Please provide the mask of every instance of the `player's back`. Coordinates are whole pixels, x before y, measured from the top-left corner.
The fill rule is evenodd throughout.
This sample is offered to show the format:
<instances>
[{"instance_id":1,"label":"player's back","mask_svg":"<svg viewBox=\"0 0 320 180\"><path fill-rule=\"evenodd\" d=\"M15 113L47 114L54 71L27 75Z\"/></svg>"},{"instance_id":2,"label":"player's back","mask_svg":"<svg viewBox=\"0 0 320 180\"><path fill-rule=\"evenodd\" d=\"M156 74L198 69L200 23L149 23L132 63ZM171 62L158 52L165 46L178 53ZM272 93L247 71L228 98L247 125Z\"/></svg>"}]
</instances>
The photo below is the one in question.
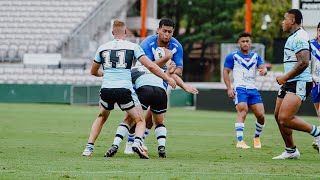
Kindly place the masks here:
<instances>
[{"instance_id":1,"label":"player's back","mask_svg":"<svg viewBox=\"0 0 320 180\"><path fill-rule=\"evenodd\" d=\"M131 67L134 59L144 55L144 53L138 45L129 41L120 39L116 39L100 46L97 51L95 59L96 63L101 63L104 71L104 74L102 86L104 88L132 88L131 75Z\"/></svg>"}]
</instances>

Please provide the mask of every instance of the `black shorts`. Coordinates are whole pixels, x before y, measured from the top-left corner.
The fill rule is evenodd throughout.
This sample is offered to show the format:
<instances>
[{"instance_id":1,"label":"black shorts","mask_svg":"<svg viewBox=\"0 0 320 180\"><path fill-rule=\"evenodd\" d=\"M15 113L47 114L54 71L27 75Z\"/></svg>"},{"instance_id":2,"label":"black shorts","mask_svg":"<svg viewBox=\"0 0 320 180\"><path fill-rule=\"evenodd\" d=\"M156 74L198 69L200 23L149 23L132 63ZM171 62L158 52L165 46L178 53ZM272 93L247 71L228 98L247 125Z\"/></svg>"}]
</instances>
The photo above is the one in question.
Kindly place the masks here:
<instances>
[{"instance_id":1,"label":"black shorts","mask_svg":"<svg viewBox=\"0 0 320 180\"><path fill-rule=\"evenodd\" d=\"M167 103L168 101L166 91L162 88L154 86L150 86L146 85L146 86L139 87L136 91L138 97L143 109L146 110L150 105L150 110L154 113L158 114L165 113L167 108Z\"/></svg>"},{"instance_id":2,"label":"black shorts","mask_svg":"<svg viewBox=\"0 0 320 180\"><path fill-rule=\"evenodd\" d=\"M107 110L113 110L114 108L114 104L117 103L121 110L128 110L134 107L135 105L133 98L133 95L130 89L122 88L102 88L100 91L100 96L101 98L99 103L102 106Z\"/></svg>"},{"instance_id":3,"label":"black shorts","mask_svg":"<svg viewBox=\"0 0 320 180\"><path fill-rule=\"evenodd\" d=\"M312 82L296 81L291 81L293 82L288 82L283 85L280 89L278 93L278 97L280 98L284 98L286 94L286 93L290 92L295 94L300 97L303 102L308 96L311 92L312 88Z\"/></svg>"}]
</instances>

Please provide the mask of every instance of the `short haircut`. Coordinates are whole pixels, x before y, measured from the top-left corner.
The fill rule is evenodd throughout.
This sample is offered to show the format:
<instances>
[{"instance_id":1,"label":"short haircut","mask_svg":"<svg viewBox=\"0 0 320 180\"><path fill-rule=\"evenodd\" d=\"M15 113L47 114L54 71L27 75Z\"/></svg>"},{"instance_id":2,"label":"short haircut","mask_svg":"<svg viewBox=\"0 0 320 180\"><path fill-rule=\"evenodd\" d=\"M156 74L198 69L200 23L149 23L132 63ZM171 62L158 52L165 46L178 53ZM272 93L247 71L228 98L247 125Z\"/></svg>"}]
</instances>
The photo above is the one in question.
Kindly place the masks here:
<instances>
[{"instance_id":1,"label":"short haircut","mask_svg":"<svg viewBox=\"0 0 320 180\"><path fill-rule=\"evenodd\" d=\"M122 28L120 27L125 27L126 25L124 21L118 20L114 20L113 24L113 28L118 28L116 27L120 28L118 27Z\"/></svg>"},{"instance_id":2,"label":"short haircut","mask_svg":"<svg viewBox=\"0 0 320 180\"><path fill-rule=\"evenodd\" d=\"M241 32L238 36L238 40L243 37L250 37L251 39L251 34L247 32Z\"/></svg>"},{"instance_id":3,"label":"short haircut","mask_svg":"<svg viewBox=\"0 0 320 180\"><path fill-rule=\"evenodd\" d=\"M175 24L174 21L168 18L162 18L159 23L159 28L161 28L163 26L168 26L173 27L173 30L175 28Z\"/></svg>"},{"instance_id":4,"label":"short haircut","mask_svg":"<svg viewBox=\"0 0 320 180\"><path fill-rule=\"evenodd\" d=\"M292 14L294 15L296 24L300 25L302 22L303 17L301 11L297 9L291 9L287 11L287 13Z\"/></svg>"},{"instance_id":5,"label":"short haircut","mask_svg":"<svg viewBox=\"0 0 320 180\"><path fill-rule=\"evenodd\" d=\"M320 21L317 27L318 28L320 28Z\"/></svg>"}]
</instances>

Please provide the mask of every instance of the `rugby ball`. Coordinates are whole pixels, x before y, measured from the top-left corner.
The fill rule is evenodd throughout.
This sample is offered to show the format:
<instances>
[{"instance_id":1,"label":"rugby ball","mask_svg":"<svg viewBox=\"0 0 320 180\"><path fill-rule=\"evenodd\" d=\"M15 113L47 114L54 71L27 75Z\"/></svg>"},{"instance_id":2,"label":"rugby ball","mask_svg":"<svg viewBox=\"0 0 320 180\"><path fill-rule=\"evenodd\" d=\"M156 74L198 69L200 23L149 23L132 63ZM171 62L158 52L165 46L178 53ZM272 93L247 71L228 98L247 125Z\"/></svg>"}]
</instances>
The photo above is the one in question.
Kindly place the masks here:
<instances>
[{"instance_id":1,"label":"rugby ball","mask_svg":"<svg viewBox=\"0 0 320 180\"><path fill-rule=\"evenodd\" d=\"M164 56L165 56L165 51L163 47L157 47L154 53L154 60L156 60ZM164 67L164 68L168 68L170 66L171 60L170 58L166 63Z\"/></svg>"},{"instance_id":2,"label":"rugby ball","mask_svg":"<svg viewBox=\"0 0 320 180\"><path fill-rule=\"evenodd\" d=\"M155 61L156 60L164 56L165 56L165 51L163 47L158 47L155 49L154 56Z\"/></svg>"}]
</instances>

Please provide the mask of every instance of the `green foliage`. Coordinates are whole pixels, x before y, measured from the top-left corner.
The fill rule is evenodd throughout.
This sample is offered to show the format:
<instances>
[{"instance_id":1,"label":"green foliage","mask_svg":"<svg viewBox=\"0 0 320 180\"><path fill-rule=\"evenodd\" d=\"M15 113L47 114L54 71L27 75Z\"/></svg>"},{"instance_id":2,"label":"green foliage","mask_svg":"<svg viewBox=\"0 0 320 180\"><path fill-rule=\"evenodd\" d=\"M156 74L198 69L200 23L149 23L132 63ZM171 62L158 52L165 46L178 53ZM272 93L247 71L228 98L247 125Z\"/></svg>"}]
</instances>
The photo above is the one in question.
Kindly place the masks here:
<instances>
[{"instance_id":1,"label":"green foliage","mask_svg":"<svg viewBox=\"0 0 320 180\"><path fill-rule=\"evenodd\" d=\"M283 33L281 24L284 16L285 12L291 8L291 1L283 0L257 0L252 3L252 35L254 42L258 42L266 44L266 49L267 59L272 59L272 47L274 38L283 38L287 34ZM233 18L233 24L237 29L241 29L241 31L244 31L245 23L245 5L240 9L238 9ZM264 16L267 14L271 15L270 16L272 21L268 25L267 31L262 30L261 27L264 20Z\"/></svg>"},{"instance_id":2,"label":"green foliage","mask_svg":"<svg viewBox=\"0 0 320 180\"><path fill-rule=\"evenodd\" d=\"M207 111L200 111L181 109L169 109L166 119L166 126L168 130L167 141L167 159L161 159L157 157L157 147L154 132L151 131L146 140L149 151L150 160L139 159L137 155L128 156L123 154L125 144L122 143L117 154L111 158L104 158L103 155L111 144L117 127L123 118L123 112L118 110L112 112L101 133L95 145L95 150L92 157L80 157L81 153L88 138L91 125L98 112L98 107L43 104L10 104L0 103L0 179L319 179L319 155L311 146L312 138L306 133L294 132L296 143L301 153L301 160L272 160L271 157L279 154L285 149L277 126L272 115L266 115L267 125L262 135L263 149L250 149L244 150L235 148L235 133L234 126L236 113ZM251 112L247 117L244 137L248 144L252 146L255 119ZM313 117L302 117L307 121L317 123L317 119Z\"/></svg>"}]
</instances>

